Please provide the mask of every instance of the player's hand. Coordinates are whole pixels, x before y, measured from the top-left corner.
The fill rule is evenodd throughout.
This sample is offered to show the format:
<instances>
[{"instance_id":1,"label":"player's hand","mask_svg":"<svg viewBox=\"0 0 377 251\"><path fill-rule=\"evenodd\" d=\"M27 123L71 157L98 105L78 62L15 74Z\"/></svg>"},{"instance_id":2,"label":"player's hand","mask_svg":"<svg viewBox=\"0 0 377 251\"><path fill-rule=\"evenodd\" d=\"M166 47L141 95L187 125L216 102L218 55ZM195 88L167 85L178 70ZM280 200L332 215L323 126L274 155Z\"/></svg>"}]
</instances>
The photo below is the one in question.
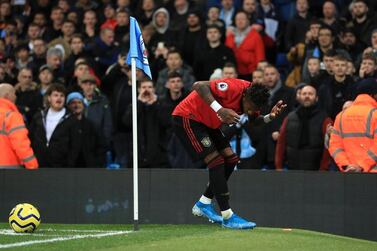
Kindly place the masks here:
<instances>
[{"instance_id":1,"label":"player's hand","mask_svg":"<svg viewBox=\"0 0 377 251\"><path fill-rule=\"evenodd\" d=\"M273 119L281 113L287 106L281 99L280 101L278 101L272 109L270 113L270 118Z\"/></svg>"},{"instance_id":2,"label":"player's hand","mask_svg":"<svg viewBox=\"0 0 377 251\"><path fill-rule=\"evenodd\" d=\"M217 113L217 114L219 118L223 123L230 124L235 124L239 122L240 118L240 117L234 110L222 107Z\"/></svg>"},{"instance_id":3,"label":"player's hand","mask_svg":"<svg viewBox=\"0 0 377 251\"><path fill-rule=\"evenodd\" d=\"M351 164L350 166L349 164L345 170L345 172L362 172L363 169L359 166L357 165L353 165Z\"/></svg>"}]
</instances>

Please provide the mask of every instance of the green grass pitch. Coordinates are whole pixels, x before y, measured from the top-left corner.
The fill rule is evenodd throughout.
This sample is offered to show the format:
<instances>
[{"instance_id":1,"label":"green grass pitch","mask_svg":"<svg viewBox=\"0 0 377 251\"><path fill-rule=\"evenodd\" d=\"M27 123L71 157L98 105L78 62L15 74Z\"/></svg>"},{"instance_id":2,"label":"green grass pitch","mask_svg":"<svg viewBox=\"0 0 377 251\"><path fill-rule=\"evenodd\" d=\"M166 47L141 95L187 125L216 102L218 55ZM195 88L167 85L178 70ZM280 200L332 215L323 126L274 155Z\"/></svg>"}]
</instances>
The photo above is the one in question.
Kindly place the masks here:
<instances>
[{"instance_id":1,"label":"green grass pitch","mask_svg":"<svg viewBox=\"0 0 377 251\"><path fill-rule=\"evenodd\" d=\"M351 250L364 251L377 250L377 242L363 240L309 231L293 229L263 228L257 228L253 230L232 230L224 229L217 225L210 224L202 225L140 225L140 231L132 232L132 225L75 225L53 224L42 224L34 234L15 234L6 223L0 223L0 250L34 251L55 250L61 251L78 250L82 251L91 250L121 251L126 250L136 251L140 250L173 251L187 250L204 251L224 251L228 250L247 251L257 250L262 251L274 250L285 251L292 251L313 250L324 251L328 250L335 251L342 251Z\"/></svg>"}]
</instances>

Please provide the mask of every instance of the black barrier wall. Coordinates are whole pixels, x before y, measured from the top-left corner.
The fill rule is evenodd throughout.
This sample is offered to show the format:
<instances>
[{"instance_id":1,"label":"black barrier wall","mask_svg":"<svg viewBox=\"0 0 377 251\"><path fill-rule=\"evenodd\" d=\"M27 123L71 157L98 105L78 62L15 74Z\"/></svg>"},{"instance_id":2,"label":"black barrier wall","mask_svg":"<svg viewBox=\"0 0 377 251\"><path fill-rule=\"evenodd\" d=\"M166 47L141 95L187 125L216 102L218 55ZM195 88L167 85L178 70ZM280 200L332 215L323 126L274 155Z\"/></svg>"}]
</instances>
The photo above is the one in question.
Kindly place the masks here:
<instances>
[{"instance_id":1,"label":"black barrier wall","mask_svg":"<svg viewBox=\"0 0 377 251\"><path fill-rule=\"evenodd\" d=\"M267 172L251 170L239 170L230 179L231 201L232 208L240 215L257 222L258 226L267 227L298 228L325 232L373 240L377 240L377 174L350 174L319 172ZM48 223L133 223L133 201L132 170L76 169L42 169L37 171L17 170L0 170L0 221L5 222L12 207L21 202L28 202L38 207L41 213L42 221ZM192 206L202 193L207 180L207 170L140 169L139 174L139 215L141 223L171 224L206 223L205 219L197 219L190 214Z\"/></svg>"}]
</instances>

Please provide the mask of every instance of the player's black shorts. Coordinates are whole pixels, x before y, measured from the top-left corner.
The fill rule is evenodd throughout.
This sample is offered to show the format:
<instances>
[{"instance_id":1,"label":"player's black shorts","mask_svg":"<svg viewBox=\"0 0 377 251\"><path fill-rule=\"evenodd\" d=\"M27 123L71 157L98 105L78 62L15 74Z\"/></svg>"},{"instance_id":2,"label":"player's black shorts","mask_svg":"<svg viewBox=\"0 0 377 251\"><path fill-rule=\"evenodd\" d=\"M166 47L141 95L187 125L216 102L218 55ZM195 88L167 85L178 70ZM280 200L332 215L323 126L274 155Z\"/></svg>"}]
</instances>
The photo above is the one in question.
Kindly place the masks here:
<instances>
[{"instance_id":1,"label":"player's black shorts","mask_svg":"<svg viewBox=\"0 0 377 251\"><path fill-rule=\"evenodd\" d=\"M220 129L213 129L208 127L203 124L190 119L177 116L173 116L173 127L175 133L191 156L195 160L204 159L206 156L215 151L221 151L230 146L228 140L225 138Z\"/></svg>"}]
</instances>

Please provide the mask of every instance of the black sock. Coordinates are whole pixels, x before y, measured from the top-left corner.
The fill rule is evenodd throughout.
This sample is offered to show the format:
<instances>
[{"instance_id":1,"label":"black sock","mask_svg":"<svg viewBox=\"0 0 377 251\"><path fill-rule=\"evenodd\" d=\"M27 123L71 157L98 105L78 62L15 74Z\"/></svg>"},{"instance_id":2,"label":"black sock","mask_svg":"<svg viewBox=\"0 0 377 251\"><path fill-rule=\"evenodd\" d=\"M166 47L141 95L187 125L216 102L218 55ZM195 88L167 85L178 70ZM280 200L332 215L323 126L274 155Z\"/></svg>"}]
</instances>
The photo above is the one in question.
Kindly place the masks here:
<instances>
[{"instance_id":1,"label":"black sock","mask_svg":"<svg viewBox=\"0 0 377 251\"><path fill-rule=\"evenodd\" d=\"M219 155L209 163L208 162L209 173L209 177L210 183L221 211L224 211L229 209L230 208L229 203L229 193L227 183L225 176L224 158L220 155Z\"/></svg>"},{"instance_id":2,"label":"black sock","mask_svg":"<svg viewBox=\"0 0 377 251\"><path fill-rule=\"evenodd\" d=\"M225 171L224 176L225 174L225 180L226 178L227 182L231 175L234 170L235 166L236 166L240 159L239 158L236 154L234 154L225 158ZM213 199L214 195L213 189L211 185L211 183L209 183L203 195L208 198Z\"/></svg>"}]
</instances>

